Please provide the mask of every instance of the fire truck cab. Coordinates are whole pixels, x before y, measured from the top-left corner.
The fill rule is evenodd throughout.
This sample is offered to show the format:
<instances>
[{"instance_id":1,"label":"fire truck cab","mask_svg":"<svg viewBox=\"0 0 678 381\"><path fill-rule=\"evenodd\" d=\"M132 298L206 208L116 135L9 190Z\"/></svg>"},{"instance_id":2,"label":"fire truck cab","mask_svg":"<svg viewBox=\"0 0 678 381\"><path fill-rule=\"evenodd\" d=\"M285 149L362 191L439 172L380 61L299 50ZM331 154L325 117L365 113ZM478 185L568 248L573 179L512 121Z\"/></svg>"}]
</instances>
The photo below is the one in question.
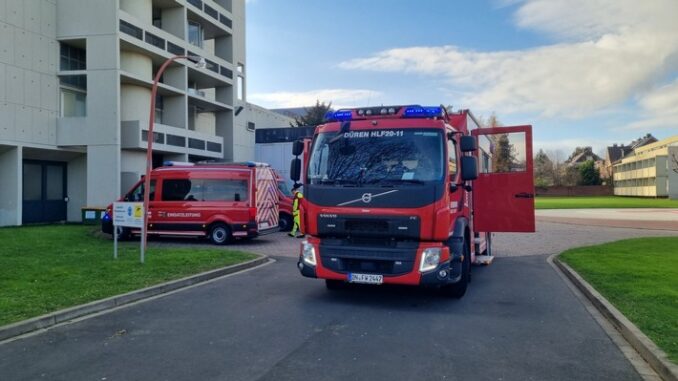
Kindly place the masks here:
<instances>
[{"instance_id":1,"label":"fire truck cab","mask_svg":"<svg viewBox=\"0 0 678 381\"><path fill-rule=\"evenodd\" d=\"M465 294L470 279L471 265L492 263L492 232L533 232L535 228L531 125L483 129L468 110L449 114L444 107L423 107L414 105L346 109L328 113L327 123L317 127L311 142L296 142L290 174L294 182L304 181L304 231L308 237L301 244L298 268L303 276L325 279L328 289L336 289L348 283L425 285L438 287L447 295L460 298Z\"/></svg>"}]
</instances>

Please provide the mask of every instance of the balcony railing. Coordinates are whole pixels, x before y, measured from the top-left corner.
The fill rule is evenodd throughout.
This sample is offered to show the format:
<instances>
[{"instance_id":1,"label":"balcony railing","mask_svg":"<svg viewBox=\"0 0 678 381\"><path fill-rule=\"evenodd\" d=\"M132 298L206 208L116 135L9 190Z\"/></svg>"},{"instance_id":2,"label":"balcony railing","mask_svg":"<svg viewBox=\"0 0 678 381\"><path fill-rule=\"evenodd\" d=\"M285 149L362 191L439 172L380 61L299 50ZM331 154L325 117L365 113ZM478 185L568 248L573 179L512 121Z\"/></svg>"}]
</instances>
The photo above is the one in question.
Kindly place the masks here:
<instances>
[{"instance_id":1,"label":"balcony railing","mask_svg":"<svg viewBox=\"0 0 678 381\"><path fill-rule=\"evenodd\" d=\"M186 54L191 55L199 55L189 51L188 52L182 47L153 33L147 31L127 21L120 19L119 22L119 28L120 32L133 37L150 45L161 50L166 51L172 55L182 55ZM233 75L231 70L211 60L206 60L207 65L206 69L218 75L232 80Z\"/></svg>"}]
</instances>

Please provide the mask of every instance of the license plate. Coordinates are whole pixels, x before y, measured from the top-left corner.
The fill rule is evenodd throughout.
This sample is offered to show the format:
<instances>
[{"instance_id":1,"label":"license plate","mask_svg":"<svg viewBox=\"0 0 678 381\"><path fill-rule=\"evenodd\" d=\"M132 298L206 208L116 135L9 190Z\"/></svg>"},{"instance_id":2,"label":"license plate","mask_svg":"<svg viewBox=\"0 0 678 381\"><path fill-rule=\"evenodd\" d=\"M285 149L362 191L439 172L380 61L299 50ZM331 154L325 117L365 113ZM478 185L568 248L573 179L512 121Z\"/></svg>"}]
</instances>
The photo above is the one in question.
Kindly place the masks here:
<instances>
[{"instance_id":1,"label":"license plate","mask_svg":"<svg viewBox=\"0 0 678 381\"><path fill-rule=\"evenodd\" d=\"M367 274L360 274L350 273L348 278L349 282L354 283L377 284L383 284L383 275Z\"/></svg>"}]
</instances>

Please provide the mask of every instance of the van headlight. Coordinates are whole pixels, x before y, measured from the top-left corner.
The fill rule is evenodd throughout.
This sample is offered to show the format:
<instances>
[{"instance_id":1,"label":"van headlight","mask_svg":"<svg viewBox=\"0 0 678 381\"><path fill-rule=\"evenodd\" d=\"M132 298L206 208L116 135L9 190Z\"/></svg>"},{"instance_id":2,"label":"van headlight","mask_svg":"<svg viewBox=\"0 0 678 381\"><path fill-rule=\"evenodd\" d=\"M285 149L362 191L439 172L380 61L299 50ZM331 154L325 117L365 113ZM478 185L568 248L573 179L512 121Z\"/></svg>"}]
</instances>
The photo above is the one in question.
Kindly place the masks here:
<instances>
[{"instance_id":1,"label":"van headlight","mask_svg":"<svg viewBox=\"0 0 678 381\"><path fill-rule=\"evenodd\" d=\"M302 258L303 262L309 265L314 266L316 265L316 261L315 250L314 246L307 241L303 241L302 244Z\"/></svg>"},{"instance_id":2,"label":"van headlight","mask_svg":"<svg viewBox=\"0 0 678 381\"><path fill-rule=\"evenodd\" d=\"M441 248L427 248L423 250L419 271L423 273L435 269L438 265L440 260L441 254Z\"/></svg>"}]
</instances>

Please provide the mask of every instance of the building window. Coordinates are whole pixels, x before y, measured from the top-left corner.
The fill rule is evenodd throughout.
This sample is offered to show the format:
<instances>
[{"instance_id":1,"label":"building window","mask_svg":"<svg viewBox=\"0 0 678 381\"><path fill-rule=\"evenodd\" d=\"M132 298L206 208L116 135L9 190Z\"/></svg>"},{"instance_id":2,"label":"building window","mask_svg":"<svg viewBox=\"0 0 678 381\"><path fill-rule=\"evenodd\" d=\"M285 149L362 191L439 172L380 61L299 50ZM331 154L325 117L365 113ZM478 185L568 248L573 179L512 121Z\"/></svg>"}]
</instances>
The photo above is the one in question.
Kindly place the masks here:
<instances>
[{"instance_id":1,"label":"building window","mask_svg":"<svg viewBox=\"0 0 678 381\"><path fill-rule=\"evenodd\" d=\"M74 75L70 76L60 76L60 117L82 117L86 116L87 81L85 75Z\"/></svg>"},{"instance_id":2,"label":"building window","mask_svg":"<svg viewBox=\"0 0 678 381\"><path fill-rule=\"evenodd\" d=\"M67 44L62 42L60 45L60 70L65 71L82 70L86 70L86 53L85 49L80 48L73 46Z\"/></svg>"},{"instance_id":3,"label":"building window","mask_svg":"<svg viewBox=\"0 0 678 381\"><path fill-rule=\"evenodd\" d=\"M202 48L204 39L204 30L201 24L195 21L189 20L188 23L188 31L189 43L195 46Z\"/></svg>"},{"instance_id":4,"label":"building window","mask_svg":"<svg viewBox=\"0 0 678 381\"><path fill-rule=\"evenodd\" d=\"M157 95L156 97L155 104L155 112L154 119L155 123L157 123L162 124L163 122L164 100L164 99L161 95Z\"/></svg>"},{"instance_id":5,"label":"building window","mask_svg":"<svg viewBox=\"0 0 678 381\"><path fill-rule=\"evenodd\" d=\"M119 28L120 32L127 34L141 40L143 39L143 30L123 20L119 20Z\"/></svg>"},{"instance_id":6,"label":"building window","mask_svg":"<svg viewBox=\"0 0 678 381\"><path fill-rule=\"evenodd\" d=\"M247 122L247 127L245 128L249 131L253 131L251 132L255 131L255 123L253 122Z\"/></svg>"},{"instance_id":7,"label":"building window","mask_svg":"<svg viewBox=\"0 0 678 381\"><path fill-rule=\"evenodd\" d=\"M161 8L153 7L152 12L152 22L153 26L154 26L161 29L162 27L162 12Z\"/></svg>"}]
</instances>

